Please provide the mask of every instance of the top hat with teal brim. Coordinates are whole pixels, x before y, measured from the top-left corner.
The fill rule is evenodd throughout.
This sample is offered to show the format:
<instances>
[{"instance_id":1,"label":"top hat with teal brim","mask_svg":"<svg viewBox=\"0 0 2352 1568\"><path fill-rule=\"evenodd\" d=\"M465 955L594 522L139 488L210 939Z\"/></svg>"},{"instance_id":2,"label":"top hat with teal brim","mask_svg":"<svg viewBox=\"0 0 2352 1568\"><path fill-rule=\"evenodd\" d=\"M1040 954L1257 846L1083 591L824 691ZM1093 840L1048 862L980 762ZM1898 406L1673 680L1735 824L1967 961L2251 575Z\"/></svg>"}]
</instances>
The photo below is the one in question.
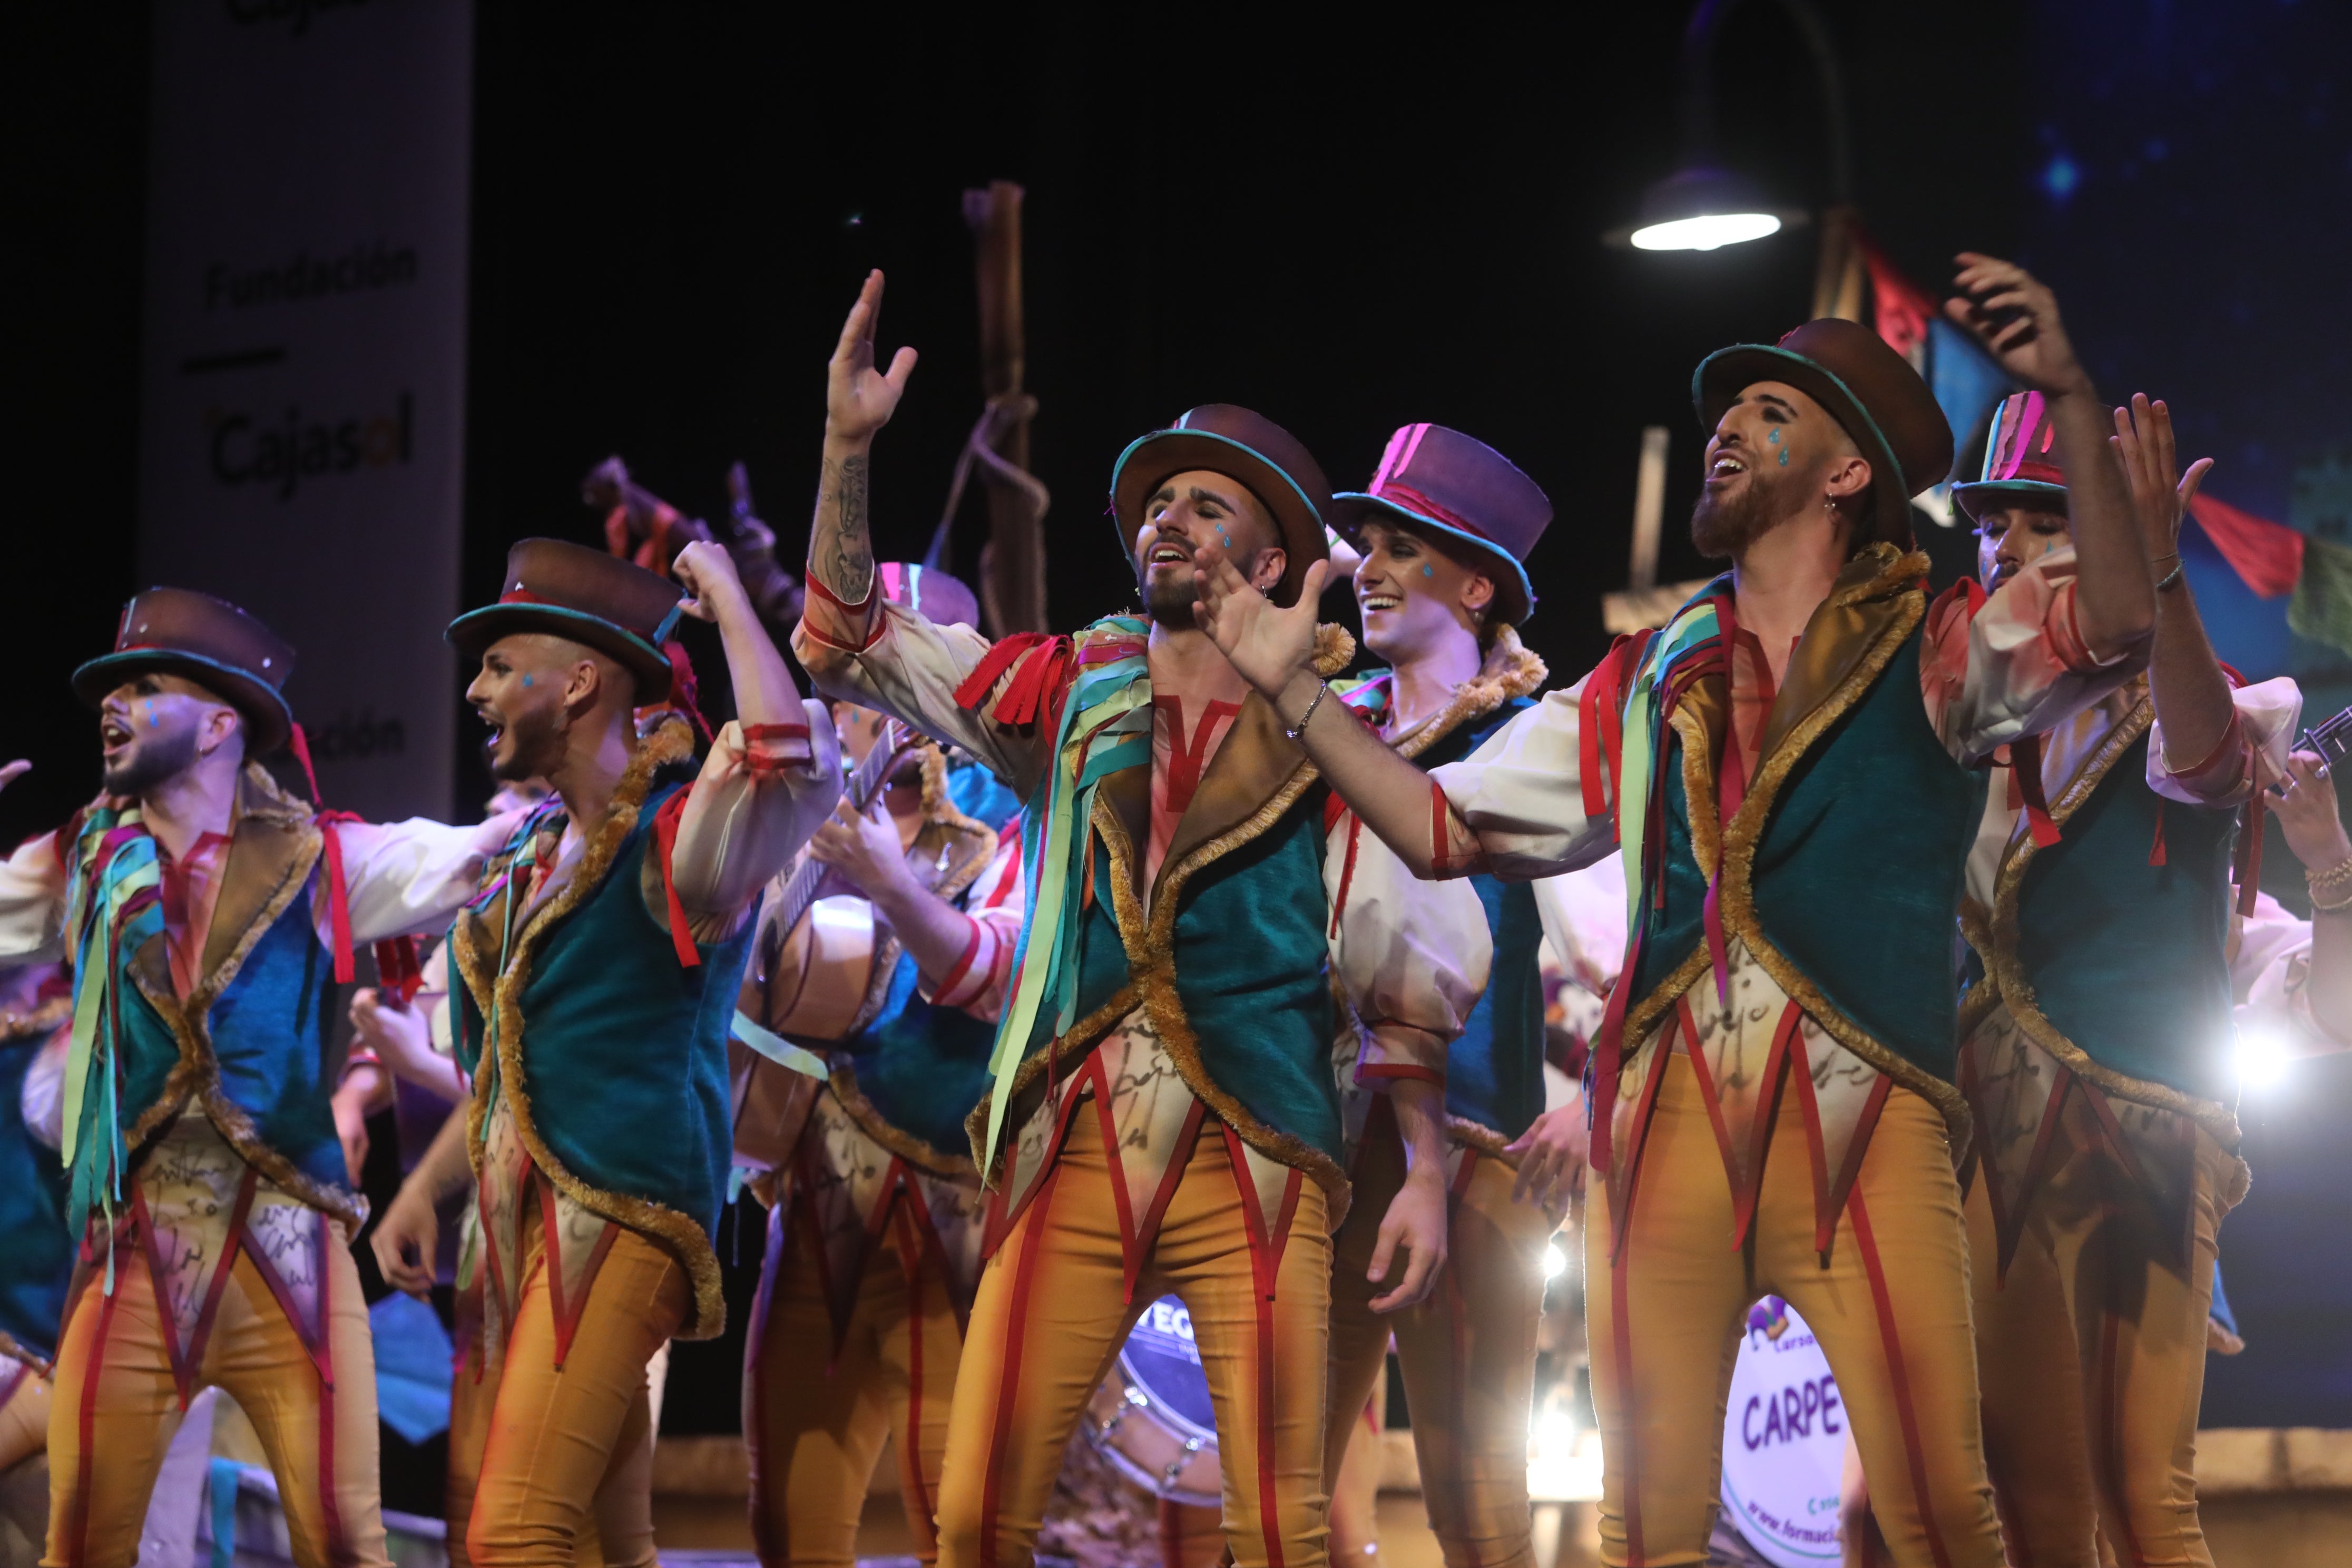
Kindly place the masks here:
<instances>
[{"instance_id":1,"label":"top hat with teal brim","mask_svg":"<svg viewBox=\"0 0 2352 1568\"><path fill-rule=\"evenodd\" d=\"M1985 459L1980 480L1953 486L1952 500L1972 521L1980 521L1981 512L2014 506L2063 512L2067 510L2067 491L2046 399L2037 391L2011 394L1997 407L1987 437Z\"/></svg>"},{"instance_id":2,"label":"top hat with teal brim","mask_svg":"<svg viewBox=\"0 0 2352 1568\"><path fill-rule=\"evenodd\" d=\"M1838 318L1822 318L1800 325L1774 345L1738 344L1706 356L1693 375L1693 398L1704 429L1711 433L1745 388L1767 381L1794 386L1822 406L1847 433L1872 468L1873 536L1906 547L1911 543L1910 498L1946 479L1954 457L1950 426L1927 385L1906 360L1869 327Z\"/></svg>"},{"instance_id":3,"label":"top hat with teal brim","mask_svg":"<svg viewBox=\"0 0 2352 1568\"><path fill-rule=\"evenodd\" d=\"M1116 463L1111 487L1111 508L1130 561L1149 500L1169 478L1186 471L1203 470L1227 475L1244 485L1271 513L1281 534L1286 552L1286 572L1268 596L1278 605L1295 604L1309 565L1328 556L1324 521L1331 500L1330 488L1318 464L1297 438L1262 416L1233 405L1208 405L1191 409L1168 428L1148 433L1129 445Z\"/></svg>"},{"instance_id":4,"label":"top hat with teal brim","mask_svg":"<svg viewBox=\"0 0 2352 1568\"><path fill-rule=\"evenodd\" d=\"M467 658L476 659L498 638L520 632L540 632L582 643L609 656L629 669L637 681L636 701L641 707L671 699L674 666L668 647L686 600L676 583L604 552L562 541L535 537L519 542L509 550L499 601L457 616L444 634Z\"/></svg>"},{"instance_id":5,"label":"top hat with teal brim","mask_svg":"<svg viewBox=\"0 0 2352 1568\"><path fill-rule=\"evenodd\" d=\"M294 648L257 619L235 605L193 590L155 586L133 596L124 606L113 651L81 664L69 678L73 690L85 703L96 708L113 689L147 672L175 674L194 682L238 710L247 724L247 755L258 757L281 746L291 732L294 719L281 690L293 665Z\"/></svg>"},{"instance_id":6,"label":"top hat with teal brim","mask_svg":"<svg viewBox=\"0 0 2352 1568\"><path fill-rule=\"evenodd\" d=\"M1474 438L1446 427L1425 423L1405 426L1394 433L1367 491L1335 494L1332 500L1333 528L1353 542L1364 523L1386 517L1403 522L1412 531L1467 546L1496 584L1495 609L1498 619L1517 626L1530 616L1536 598L1523 563L1550 522L1553 511L1542 489L1502 455Z\"/></svg>"}]
</instances>

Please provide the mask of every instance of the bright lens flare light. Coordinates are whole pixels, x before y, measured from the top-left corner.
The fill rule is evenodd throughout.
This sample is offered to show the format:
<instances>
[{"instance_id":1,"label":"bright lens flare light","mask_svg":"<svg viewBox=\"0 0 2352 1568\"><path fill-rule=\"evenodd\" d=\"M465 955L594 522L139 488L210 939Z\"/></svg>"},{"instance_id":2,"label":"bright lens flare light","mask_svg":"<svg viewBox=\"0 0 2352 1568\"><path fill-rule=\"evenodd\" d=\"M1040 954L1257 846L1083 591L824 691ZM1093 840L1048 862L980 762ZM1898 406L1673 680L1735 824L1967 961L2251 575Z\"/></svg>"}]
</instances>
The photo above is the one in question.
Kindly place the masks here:
<instances>
[{"instance_id":1,"label":"bright lens flare light","mask_svg":"<svg viewBox=\"0 0 2352 1568\"><path fill-rule=\"evenodd\" d=\"M1568 1260L1563 1250L1557 1244L1547 1246L1542 1259L1543 1278L1547 1280L1557 1279L1567 1271Z\"/></svg>"},{"instance_id":2,"label":"bright lens flare light","mask_svg":"<svg viewBox=\"0 0 2352 1568\"><path fill-rule=\"evenodd\" d=\"M1633 247L1654 251L1690 249L1706 250L1768 237L1780 230L1781 219L1769 213L1747 212L1703 215L1652 225L1634 230L1629 237Z\"/></svg>"},{"instance_id":3,"label":"bright lens flare light","mask_svg":"<svg viewBox=\"0 0 2352 1568\"><path fill-rule=\"evenodd\" d=\"M2241 1028L2236 1037L2236 1060L2242 1086L2258 1090L2274 1086L2286 1076L2292 1060L2284 1040L2275 1033L2259 1028Z\"/></svg>"}]
</instances>

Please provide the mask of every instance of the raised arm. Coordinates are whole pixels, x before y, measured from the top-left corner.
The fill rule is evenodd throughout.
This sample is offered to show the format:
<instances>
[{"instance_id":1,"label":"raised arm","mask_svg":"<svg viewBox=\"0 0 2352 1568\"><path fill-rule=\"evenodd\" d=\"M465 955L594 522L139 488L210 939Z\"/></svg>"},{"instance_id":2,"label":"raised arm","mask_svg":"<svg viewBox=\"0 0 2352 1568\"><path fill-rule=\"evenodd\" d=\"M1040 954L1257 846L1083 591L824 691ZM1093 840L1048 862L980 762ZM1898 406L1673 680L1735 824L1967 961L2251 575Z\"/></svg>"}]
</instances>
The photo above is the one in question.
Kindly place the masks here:
<instances>
[{"instance_id":1,"label":"raised arm","mask_svg":"<svg viewBox=\"0 0 2352 1568\"><path fill-rule=\"evenodd\" d=\"M2110 416L2070 344L2052 290L2014 263L1964 251L1947 310L1955 321L1972 331L2004 371L2047 399L2067 489L2080 579L2076 613L2083 640L2102 664L2130 654L2147 639L2155 623L2155 606L2141 535L2121 468L2109 455Z\"/></svg>"},{"instance_id":2,"label":"raised arm","mask_svg":"<svg viewBox=\"0 0 2352 1568\"><path fill-rule=\"evenodd\" d=\"M67 889L66 870L58 856L56 834L42 834L27 839L0 863L0 968L51 961L64 956L64 927ZM0 790L30 770L31 763L20 760L0 766Z\"/></svg>"},{"instance_id":3,"label":"raised arm","mask_svg":"<svg viewBox=\"0 0 2352 1568\"><path fill-rule=\"evenodd\" d=\"M848 316L828 368L827 409L819 493L810 537L807 579L815 593L803 614L823 616L828 632L853 647L862 646L870 614L875 560L869 533L868 485L871 441L891 417L918 360L911 346L898 348L887 373L877 371L875 339L885 283L879 269L870 272Z\"/></svg>"},{"instance_id":4,"label":"raised arm","mask_svg":"<svg viewBox=\"0 0 2352 1568\"><path fill-rule=\"evenodd\" d=\"M2230 687L2210 644L2181 563L2178 539L2189 503L2212 464L2209 458L2196 461L2184 478L2179 471L2168 405L2136 394L2127 406L2115 410L2113 445L2121 461L2148 558L2158 583L2149 678L2166 770L2177 776L2201 774L2227 792L2249 784L2242 731L2236 747L2230 747L2236 713Z\"/></svg>"},{"instance_id":5,"label":"raised arm","mask_svg":"<svg viewBox=\"0 0 2352 1568\"><path fill-rule=\"evenodd\" d=\"M1276 708L1333 789L1415 877L1433 879L1483 869L1508 880L1526 880L1591 865L1614 848L1615 826L1606 811L1588 812L1581 762L1579 689L1553 690L1493 734L1472 756L1427 773L1400 756L1326 693L1311 666L1316 605L1326 566L1311 565L1297 604L1286 610L1272 605L1223 560L1200 555L1198 618L1232 663Z\"/></svg>"},{"instance_id":6,"label":"raised arm","mask_svg":"<svg viewBox=\"0 0 2352 1568\"><path fill-rule=\"evenodd\" d=\"M723 917L738 912L786 865L834 807L841 788L837 744L824 704L803 701L722 547L698 541L679 553L672 571L689 594L686 612L717 624L729 663L739 718L720 730L680 819L672 860L673 881L680 902L693 914Z\"/></svg>"}]
</instances>

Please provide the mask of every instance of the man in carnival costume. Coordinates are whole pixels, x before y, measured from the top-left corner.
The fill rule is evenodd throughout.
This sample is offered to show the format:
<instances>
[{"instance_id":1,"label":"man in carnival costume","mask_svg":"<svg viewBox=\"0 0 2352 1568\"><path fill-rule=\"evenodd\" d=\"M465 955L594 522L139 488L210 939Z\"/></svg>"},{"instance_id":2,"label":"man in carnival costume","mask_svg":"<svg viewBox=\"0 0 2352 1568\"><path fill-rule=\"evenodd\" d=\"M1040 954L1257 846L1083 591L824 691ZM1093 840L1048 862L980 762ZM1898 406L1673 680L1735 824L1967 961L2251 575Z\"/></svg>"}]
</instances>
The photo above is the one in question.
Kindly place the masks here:
<instances>
[{"instance_id":1,"label":"man in carnival costume","mask_svg":"<svg viewBox=\"0 0 2352 1568\"><path fill-rule=\"evenodd\" d=\"M1030 926L997 1043L992 1092L972 1119L977 1163L990 1183L988 1251L958 1383L940 1500L940 1560L953 1568L1025 1563L1068 1436L1133 1322L1155 1297L1173 1291L1188 1305L1217 1415L1227 1542L1239 1564L1316 1568L1324 1561L1323 1443L1331 1227L1345 1201L1339 1107L1330 1071L1333 976L1365 1025L1360 1074L1390 1089L1409 1168L1381 1225L1370 1271L1385 1283L1406 1253L1383 1310L1421 1300L1444 1258L1444 1051L1486 984L1484 916L1469 889L1423 889L1369 837L1350 869L1314 772L1280 721L1192 623L1195 552L1210 552L1285 604L1298 604L1307 565L1322 557L1328 488L1311 457L1286 433L1247 410L1212 405L1130 445L1113 472L1112 509L1141 589L1147 617L1112 616L1070 637L1015 637L996 645L875 598L866 508L869 443L894 409L915 357L902 348L886 375L874 367L873 331L883 281L869 277L832 362L823 485L811 542L809 603L794 645L819 686L967 748L1022 794ZM1316 668L1336 674L1351 649L1344 632L1309 629Z\"/></svg>"},{"instance_id":2,"label":"man in carnival costume","mask_svg":"<svg viewBox=\"0 0 2352 1568\"><path fill-rule=\"evenodd\" d=\"M1405 1383L1428 1517L1452 1568L1501 1568L1532 1562L1526 1460L1547 1245L1583 1142L1581 1103L1545 1114L1545 998L1538 949L1544 931L1533 884L1472 876L1495 951L1489 984L1449 1050L1444 1078L1448 1136L1449 1250L1438 1285L1425 1303L1388 1316L1370 1305L1378 1289L1364 1278L1381 1209L1402 1178L1405 1162L1387 1099L1355 1082L1352 1030L1343 1030L1339 1051L1355 1205L1334 1238L1333 1314L1326 1482L1336 1487L1349 1442L1383 1373L1392 1330ZM1396 431L1367 490L1333 497L1333 528L1360 555L1352 580L1367 644L1389 667L1333 688L1400 754L1428 769L1462 759L1533 700L1547 669L1517 636L1536 601L1523 562L1551 520L1542 489L1496 451L1444 426L1413 424ZM1344 817L1345 852L1361 856L1361 826Z\"/></svg>"},{"instance_id":3,"label":"man in carnival costume","mask_svg":"<svg viewBox=\"0 0 2352 1568\"><path fill-rule=\"evenodd\" d=\"M921 1562L935 1562L934 1509L963 1332L981 1268L982 1191L962 1124L988 1089L988 1061L1023 923L1017 828L1003 833L1018 804L984 768L845 701L833 710L846 757L864 765L878 745L887 787L866 815L846 799L768 903L742 1005L754 1023L823 1052L826 1079L800 1076L764 1127L748 1128L756 1100L738 1114L738 1145L755 1131L773 1171L755 1184L772 1210L765 1261L746 1349L743 1424L751 1463L753 1532L762 1563L852 1565L863 1501L886 1438L895 1439L903 1503ZM940 626L971 626L979 616L971 590L945 573L890 562L877 570L881 593ZM820 877L806 889L824 904L786 931L793 879Z\"/></svg>"},{"instance_id":4,"label":"man in carnival costume","mask_svg":"<svg viewBox=\"0 0 2352 1568\"><path fill-rule=\"evenodd\" d=\"M127 605L113 650L74 672L74 689L100 713L104 794L58 833L28 841L0 870L0 961L69 956L77 981L72 1048L61 1090L60 1141L71 1180L68 1216L83 1251L59 1345L49 1433L52 1501L47 1561L57 1568L132 1562L149 1494L181 1415L198 1388L217 1384L252 1417L280 1488L293 1552L302 1564L383 1563L370 1320L347 1243L362 1220L329 1103L341 1064L330 1058L335 983L351 979L352 945L430 928L462 904L511 820L461 829L420 821L375 826L336 818L284 793L257 760L299 735L282 693L295 651L242 609L199 593L155 587Z\"/></svg>"},{"instance_id":5,"label":"man in carnival costume","mask_svg":"<svg viewBox=\"0 0 2352 1568\"><path fill-rule=\"evenodd\" d=\"M1968 1207L1987 1457L2015 1552L2039 1566L2097 1568L2102 1522L2123 1563L2211 1563L2198 1518L2192 1462L2220 1223L2247 1187L2234 1113L2231 889L2233 844L2250 915L2262 819L2240 822L2263 777L2282 777L2302 698L2292 679L2238 687L2212 654L2180 563L2178 536L2184 510L2210 460L2178 474L2169 412L2142 397L2116 415L2117 444L2158 581L2149 670L2046 733L2012 742L1998 767L1969 858L1962 921L1974 958L1962 1010L1958 1082L1976 1113ZM1981 581L1994 592L2033 563L2070 558L2070 478L2114 463L2105 450L2060 452L2049 399L2028 391L1999 407L1979 482L1955 487L1955 501L1979 525Z\"/></svg>"},{"instance_id":6,"label":"man in carnival costume","mask_svg":"<svg viewBox=\"0 0 2352 1568\"><path fill-rule=\"evenodd\" d=\"M1423 875L1535 877L1589 863L1622 841L1634 921L1627 964L1595 1048L1588 1306L1605 1470L1601 1527L1606 1561L1637 1564L1702 1563L1717 1491L1717 1426L1735 1336L1749 1302L1777 1293L1805 1315L1834 1368L1898 1563L1991 1568L2003 1559L1979 1437L1965 1234L1949 1141L1967 1115L1953 1081L1953 918L1983 781L1974 766L1997 746L2046 727L2127 678L2153 618L2149 574L2119 472L2097 464L2076 499L2080 571L2029 570L1974 613L1965 596L1927 603L1925 556L1909 552L1909 497L1948 471L1951 437L1931 395L1912 369L1867 328L1832 319L1710 356L1695 375L1695 402L1711 437L1694 540L1735 564L1654 636L1625 641L1577 689L1551 694L1464 761L1423 775L1354 725L1314 720L1324 687L1305 659L1309 629L1204 559L1203 617L1220 645L1304 737L1334 788ZM2066 452L2099 453L2108 426L2045 289L2008 263L1964 257L1955 307L2011 374L2045 392Z\"/></svg>"},{"instance_id":7,"label":"man in carnival costume","mask_svg":"<svg viewBox=\"0 0 2352 1568\"><path fill-rule=\"evenodd\" d=\"M823 706L803 701L720 548L698 542L674 562L675 584L600 552L555 541L524 540L509 552L500 601L458 618L449 637L480 668L467 695L490 727L490 770L503 781L543 777L555 793L510 835L453 927L447 951L457 1059L474 1086L467 1116L451 1117L373 1237L387 1280L420 1295L432 1285L438 1198L463 1186L469 1161L479 1181L488 1321L499 1377L466 1537L472 1565L569 1563L593 1522L597 1491L615 1453L641 1444L647 1364L667 1340L712 1338L724 1329L718 1262L711 1245L730 1169L727 1041L759 892L831 811L840 791L836 744ZM682 613L717 622L738 708L695 768L693 673L672 633ZM637 709L670 706L640 734ZM651 1536L627 1547L650 1564Z\"/></svg>"}]
</instances>

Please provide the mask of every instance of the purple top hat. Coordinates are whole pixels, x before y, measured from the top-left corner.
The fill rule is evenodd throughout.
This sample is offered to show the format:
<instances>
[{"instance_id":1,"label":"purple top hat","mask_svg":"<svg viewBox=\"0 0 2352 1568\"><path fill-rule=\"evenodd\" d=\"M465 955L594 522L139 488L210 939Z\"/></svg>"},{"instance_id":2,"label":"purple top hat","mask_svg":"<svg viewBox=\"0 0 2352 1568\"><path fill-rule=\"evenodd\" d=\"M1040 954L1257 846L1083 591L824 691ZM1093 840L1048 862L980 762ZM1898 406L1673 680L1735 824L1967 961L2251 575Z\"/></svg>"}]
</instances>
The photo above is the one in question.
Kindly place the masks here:
<instances>
[{"instance_id":1,"label":"purple top hat","mask_svg":"<svg viewBox=\"0 0 2352 1568\"><path fill-rule=\"evenodd\" d=\"M1552 520L1551 504L1538 486L1501 454L1474 438L1444 426L1424 423L1405 426L1394 433L1367 491L1335 494L1331 506L1334 529L1353 542L1362 524L1386 514L1419 533L1441 535L1473 548L1496 583L1496 612L1502 620L1517 626L1531 614L1536 599L1523 563Z\"/></svg>"},{"instance_id":2,"label":"purple top hat","mask_svg":"<svg viewBox=\"0 0 2352 1568\"><path fill-rule=\"evenodd\" d=\"M2055 448L2053 426L2042 394L2028 391L2011 395L1997 407L1988 437L1981 479L1952 487L1953 500L1970 520L1979 521L1983 510L2012 506L2024 506L2064 511L2066 505L2066 482Z\"/></svg>"}]
</instances>

